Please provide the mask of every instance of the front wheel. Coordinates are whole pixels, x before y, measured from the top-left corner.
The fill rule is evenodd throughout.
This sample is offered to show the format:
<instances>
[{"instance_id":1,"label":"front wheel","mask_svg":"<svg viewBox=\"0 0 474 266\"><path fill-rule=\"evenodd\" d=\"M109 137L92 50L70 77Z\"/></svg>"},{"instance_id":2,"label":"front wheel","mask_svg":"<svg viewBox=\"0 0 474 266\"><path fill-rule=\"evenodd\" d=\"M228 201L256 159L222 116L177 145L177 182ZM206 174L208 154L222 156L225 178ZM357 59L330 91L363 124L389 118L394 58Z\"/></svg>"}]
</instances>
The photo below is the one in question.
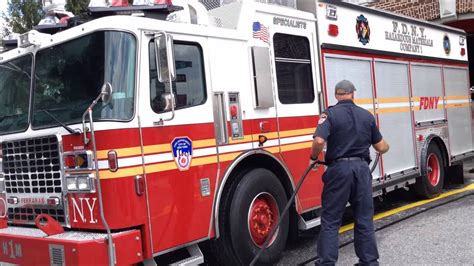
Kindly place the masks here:
<instances>
[{"instance_id":1,"label":"front wheel","mask_svg":"<svg viewBox=\"0 0 474 266\"><path fill-rule=\"evenodd\" d=\"M438 146L434 143L430 143L428 147L427 153L425 158L422 158L421 165L421 176L417 180L415 184L415 193L424 198L432 198L438 196L442 191L445 176L445 172L443 158L440 150Z\"/></svg>"},{"instance_id":2,"label":"front wheel","mask_svg":"<svg viewBox=\"0 0 474 266\"><path fill-rule=\"evenodd\" d=\"M226 245L234 252L227 252L227 256L232 254L236 258L228 258L221 260L231 264L239 264L248 265L259 251L273 227L277 224L279 219L283 219L279 227L269 243L267 247L258 260L258 264L270 264L277 261L286 244L288 233L289 222L288 215L281 217L281 213L285 206L287 199L284 189L277 177L271 171L264 169L253 169L245 174L232 191L227 192L233 195L228 198L228 210L221 216L220 225L222 226L221 231L227 233L227 235L222 235L218 242L222 245ZM216 254L218 257L224 254Z\"/></svg>"}]
</instances>

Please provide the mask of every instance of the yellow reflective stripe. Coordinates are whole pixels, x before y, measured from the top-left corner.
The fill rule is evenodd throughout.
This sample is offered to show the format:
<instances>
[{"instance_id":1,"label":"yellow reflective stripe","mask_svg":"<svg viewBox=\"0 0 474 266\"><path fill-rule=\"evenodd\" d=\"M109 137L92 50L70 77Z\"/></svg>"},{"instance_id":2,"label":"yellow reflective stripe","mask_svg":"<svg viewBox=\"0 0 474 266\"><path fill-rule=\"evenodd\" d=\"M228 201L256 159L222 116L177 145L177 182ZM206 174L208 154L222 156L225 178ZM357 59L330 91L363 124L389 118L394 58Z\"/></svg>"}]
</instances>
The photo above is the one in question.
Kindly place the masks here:
<instances>
[{"instance_id":1,"label":"yellow reflective stripe","mask_svg":"<svg viewBox=\"0 0 474 266\"><path fill-rule=\"evenodd\" d=\"M470 103L457 103L453 104L447 104L446 107L447 109L456 108L463 108L470 107Z\"/></svg>"},{"instance_id":2,"label":"yellow reflective stripe","mask_svg":"<svg viewBox=\"0 0 474 266\"><path fill-rule=\"evenodd\" d=\"M445 100L453 100L468 99L471 97L467 95L453 95L451 96L445 96Z\"/></svg>"},{"instance_id":3,"label":"yellow reflective stripe","mask_svg":"<svg viewBox=\"0 0 474 266\"><path fill-rule=\"evenodd\" d=\"M377 98L377 102L380 103L394 103L405 102L409 102L410 98L406 97L394 97L392 98Z\"/></svg>"},{"instance_id":4,"label":"yellow reflective stripe","mask_svg":"<svg viewBox=\"0 0 474 266\"><path fill-rule=\"evenodd\" d=\"M306 142L299 143L297 144L285 145L281 146L281 151L284 152L297 150L302 149L306 149L311 147L312 143L312 141L308 141Z\"/></svg>"},{"instance_id":5,"label":"yellow reflective stripe","mask_svg":"<svg viewBox=\"0 0 474 266\"><path fill-rule=\"evenodd\" d=\"M405 112L410 112L411 108L409 107L400 107L398 108L381 108L377 110L377 113L381 114L382 113L388 113Z\"/></svg>"},{"instance_id":6,"label":"yellow reflective stripe","mask_svg":"<svg viewBox=\"0 0 474 266\"><path fill-rule=\"evenodd\" d=\"M120 157L127 157L131 156L140 155L141 153L140 147L129 147L131 148L112 149L109 150L114 150L117 152L117 156ZM107 153L110 151L108 150L102 150L97 152L97 156L99 160L103 159L107 159Z\"/></svg>"},{"instance_id":7,"label":"yellow reflective stripe","mask_svg":"<svg viewBox=\"0 0 474 266\"><path fill-rule=\"evenodd\" d=\"M355 100L354 98L354 103L357 104L373 104L374 100L373 98L356 98Z\"/></svg>"},{"instance_id":8,"label":"yellow reflective stripe","mask_svg":"<svg viewBox=\"0 0 474 266\"><path fill-rule=\"evenodd\" d=\"M282 138L287 137L297 136L302 135L313 134L315 130L315 128L307 128L303 129L293 130L283 131L280 133L280 137ZM316 125L316 121L314 121L315 123Z\"/></svg>"}]
</instances>

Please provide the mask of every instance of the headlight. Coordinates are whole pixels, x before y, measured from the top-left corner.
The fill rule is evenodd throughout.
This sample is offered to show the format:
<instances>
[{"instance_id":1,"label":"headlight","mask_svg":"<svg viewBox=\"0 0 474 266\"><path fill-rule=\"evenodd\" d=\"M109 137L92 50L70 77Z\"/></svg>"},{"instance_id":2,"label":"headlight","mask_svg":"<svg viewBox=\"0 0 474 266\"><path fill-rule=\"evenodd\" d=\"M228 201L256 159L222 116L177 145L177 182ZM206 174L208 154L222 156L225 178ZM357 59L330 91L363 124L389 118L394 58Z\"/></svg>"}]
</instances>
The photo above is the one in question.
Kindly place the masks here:
<instances>
[{"instance_id":1,"label":"headlight","mask_svg":"<svg viewBox=\"0 0 474 266\"><path fill-rule=\"evenodd\" d=\"M90 185L91 181L88 176L81 176L77 177L77 189L80 190L90 190Z\"/></svg>"},{"instance_id":2,"label":"headlight","mask_svg":"<svg viewBox=\"0 0 474 266\"><path fill-rule=\"evenodd\" d=\"M77 182L76 177L68 177L66 178L67 190L70 191L76 191L77 189Z\"/></svg>"},{"instance_id":3,"label":"headlight","mask_svg":"<svg viewBox=\"0 0 474 266\"><path fill-rule=\"evenodd\" d=\"M89 175L85 174L83 175L70 175L66 176L66 182L67 190L70 192L95 192L95 188L94 183L95 178L94 175L90 174Z\"/></svg>"}]
</instances>

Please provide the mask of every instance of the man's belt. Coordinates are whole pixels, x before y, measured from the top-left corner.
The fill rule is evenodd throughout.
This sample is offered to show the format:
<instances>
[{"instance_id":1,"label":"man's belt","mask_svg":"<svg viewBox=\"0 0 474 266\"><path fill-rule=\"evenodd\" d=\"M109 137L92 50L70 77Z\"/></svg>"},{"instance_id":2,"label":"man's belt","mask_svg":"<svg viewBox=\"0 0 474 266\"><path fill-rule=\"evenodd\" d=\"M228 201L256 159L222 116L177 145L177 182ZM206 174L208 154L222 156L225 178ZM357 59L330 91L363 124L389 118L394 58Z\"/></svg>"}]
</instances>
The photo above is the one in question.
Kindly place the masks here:
<instances>
[{"instance_id":1,"label":"man's belt","mask_svg":"<svg viewBox=\"0 0 474 266\"><path fill-rule=\"evenodd\" d=\"M336 159L332 162L350 161L368 161L364 158L360 157L343 157L341 158Z\"/></svg>"}]
</instances>

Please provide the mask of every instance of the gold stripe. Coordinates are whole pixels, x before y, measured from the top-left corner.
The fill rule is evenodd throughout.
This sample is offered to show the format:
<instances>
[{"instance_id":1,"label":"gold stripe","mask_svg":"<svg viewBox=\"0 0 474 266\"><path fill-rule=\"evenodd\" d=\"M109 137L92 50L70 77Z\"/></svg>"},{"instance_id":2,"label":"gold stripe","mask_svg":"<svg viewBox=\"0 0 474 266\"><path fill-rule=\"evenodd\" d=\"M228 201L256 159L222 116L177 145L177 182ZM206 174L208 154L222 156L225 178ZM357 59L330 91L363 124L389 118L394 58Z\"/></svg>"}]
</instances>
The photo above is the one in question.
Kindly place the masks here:
<instances>
[{"instance_id":1,"label":"gold stripe","mask_svg":"<svg viewBox=\"0 0 474 266\"><path fill-rule=\"evenodd\" d=\"M354 103L357 104L373 104L374 102L373 98L356 98L355 100L354 98Z\"/></svg>"},{"instance_id":2,"label":"gold stripe","mask_svg":"<svg viewBox=\"0 0 474 266\"><path fill-rule=\"evenodd\" d=\"M373 219L375 221L388 217L401 212L407 210L423 205L454 195L464 192L472 190L474 190L474 184L471 184L461 189L454 190L446 193L444 193L437 197L432 199L424 200L413 203L397 208L381 213L375 215ZM351 223L340 228L339 233L343 233L347 231L351 230L355 227L353 223Z\"/></svg>"},{"instance_id":3,"label":"gold stripe","mask_svg":"<svg viewBox=\"0 0 474 266\"><path fill-rule=\"evenodd\" d=\"M407 97L394 97L392 98L377 98L377 102L380 103L394 103L405 102L409 102L410 99Z\"/></svg>"},{"instance_id":4,"label":"gold stripe","mask_svg":"<svg viewBox=\"0 0 474 266\"><path fill-rule=\"evenodd\" d=\"M471 97L467 95L453 95L451 96L445 96L445 100L453 100L468 99Z\"/></svg>"},{"instance_id":5,"label":"gold stripe","mask_svg":"<svg viewBox=\"0 0 474 266\"><path fill-rule=\"evenodd\" d=\"M299 144L285 145L281 146L281 151L284 152L296 150L302 149L306 149L311 147L312 143L312 141L306 141L308 142L298 143Z\"/></svg>"},{"instance_id":6,"label":"gold stripe","mask_svg":"<svg viewBox=\"0 0 474 266\"><path fill-rule=\"evenodd\" d=\"M280 133L280 137L282 138L287 137L297 136L302 135L313 134L315 130L315 128L305 128L307 129L303 129L293 130L283 131ZM316 121L315 122L316 124Z\"/></svg>"},{"instance_id":7,"label":"gold stripe","mask_svg":"<svg viewBox=\"0 0 474 266\"><path fill-rule=\"evenodd\" d=\"M457 103L453 104L447 104L446 107L447 109L456 108L463 108L470 107L470 103Z\"/></svg>"},{"instance_id":8,"label":"gold stripe","mask_svg":"<svg viewBox=\"0 0 474 266\"><path fill-rule=\"evenodd\" d=\"M409 107L401 107L397 108L379 108L381 109L377 110L377 113L389 113L406 112L410 112L411 108Z\"/></svg>"},{"instance_id":9,"label":"gold stripe","mask_svg":"<svg viewBox=\"0 0 474 266\"><path fill-rule=\"evenodd\" d=\"M136 155L140 155L141 153L140 147L129 147L131 148L112 149L109 150L115 150L117 152L117 156L120 157L126 157ZM110 151L108 150L100 150L102 151L98 151L97 154L99 160L103 159L107 159L107 153Z\"/></svg>"}]
</instances>

